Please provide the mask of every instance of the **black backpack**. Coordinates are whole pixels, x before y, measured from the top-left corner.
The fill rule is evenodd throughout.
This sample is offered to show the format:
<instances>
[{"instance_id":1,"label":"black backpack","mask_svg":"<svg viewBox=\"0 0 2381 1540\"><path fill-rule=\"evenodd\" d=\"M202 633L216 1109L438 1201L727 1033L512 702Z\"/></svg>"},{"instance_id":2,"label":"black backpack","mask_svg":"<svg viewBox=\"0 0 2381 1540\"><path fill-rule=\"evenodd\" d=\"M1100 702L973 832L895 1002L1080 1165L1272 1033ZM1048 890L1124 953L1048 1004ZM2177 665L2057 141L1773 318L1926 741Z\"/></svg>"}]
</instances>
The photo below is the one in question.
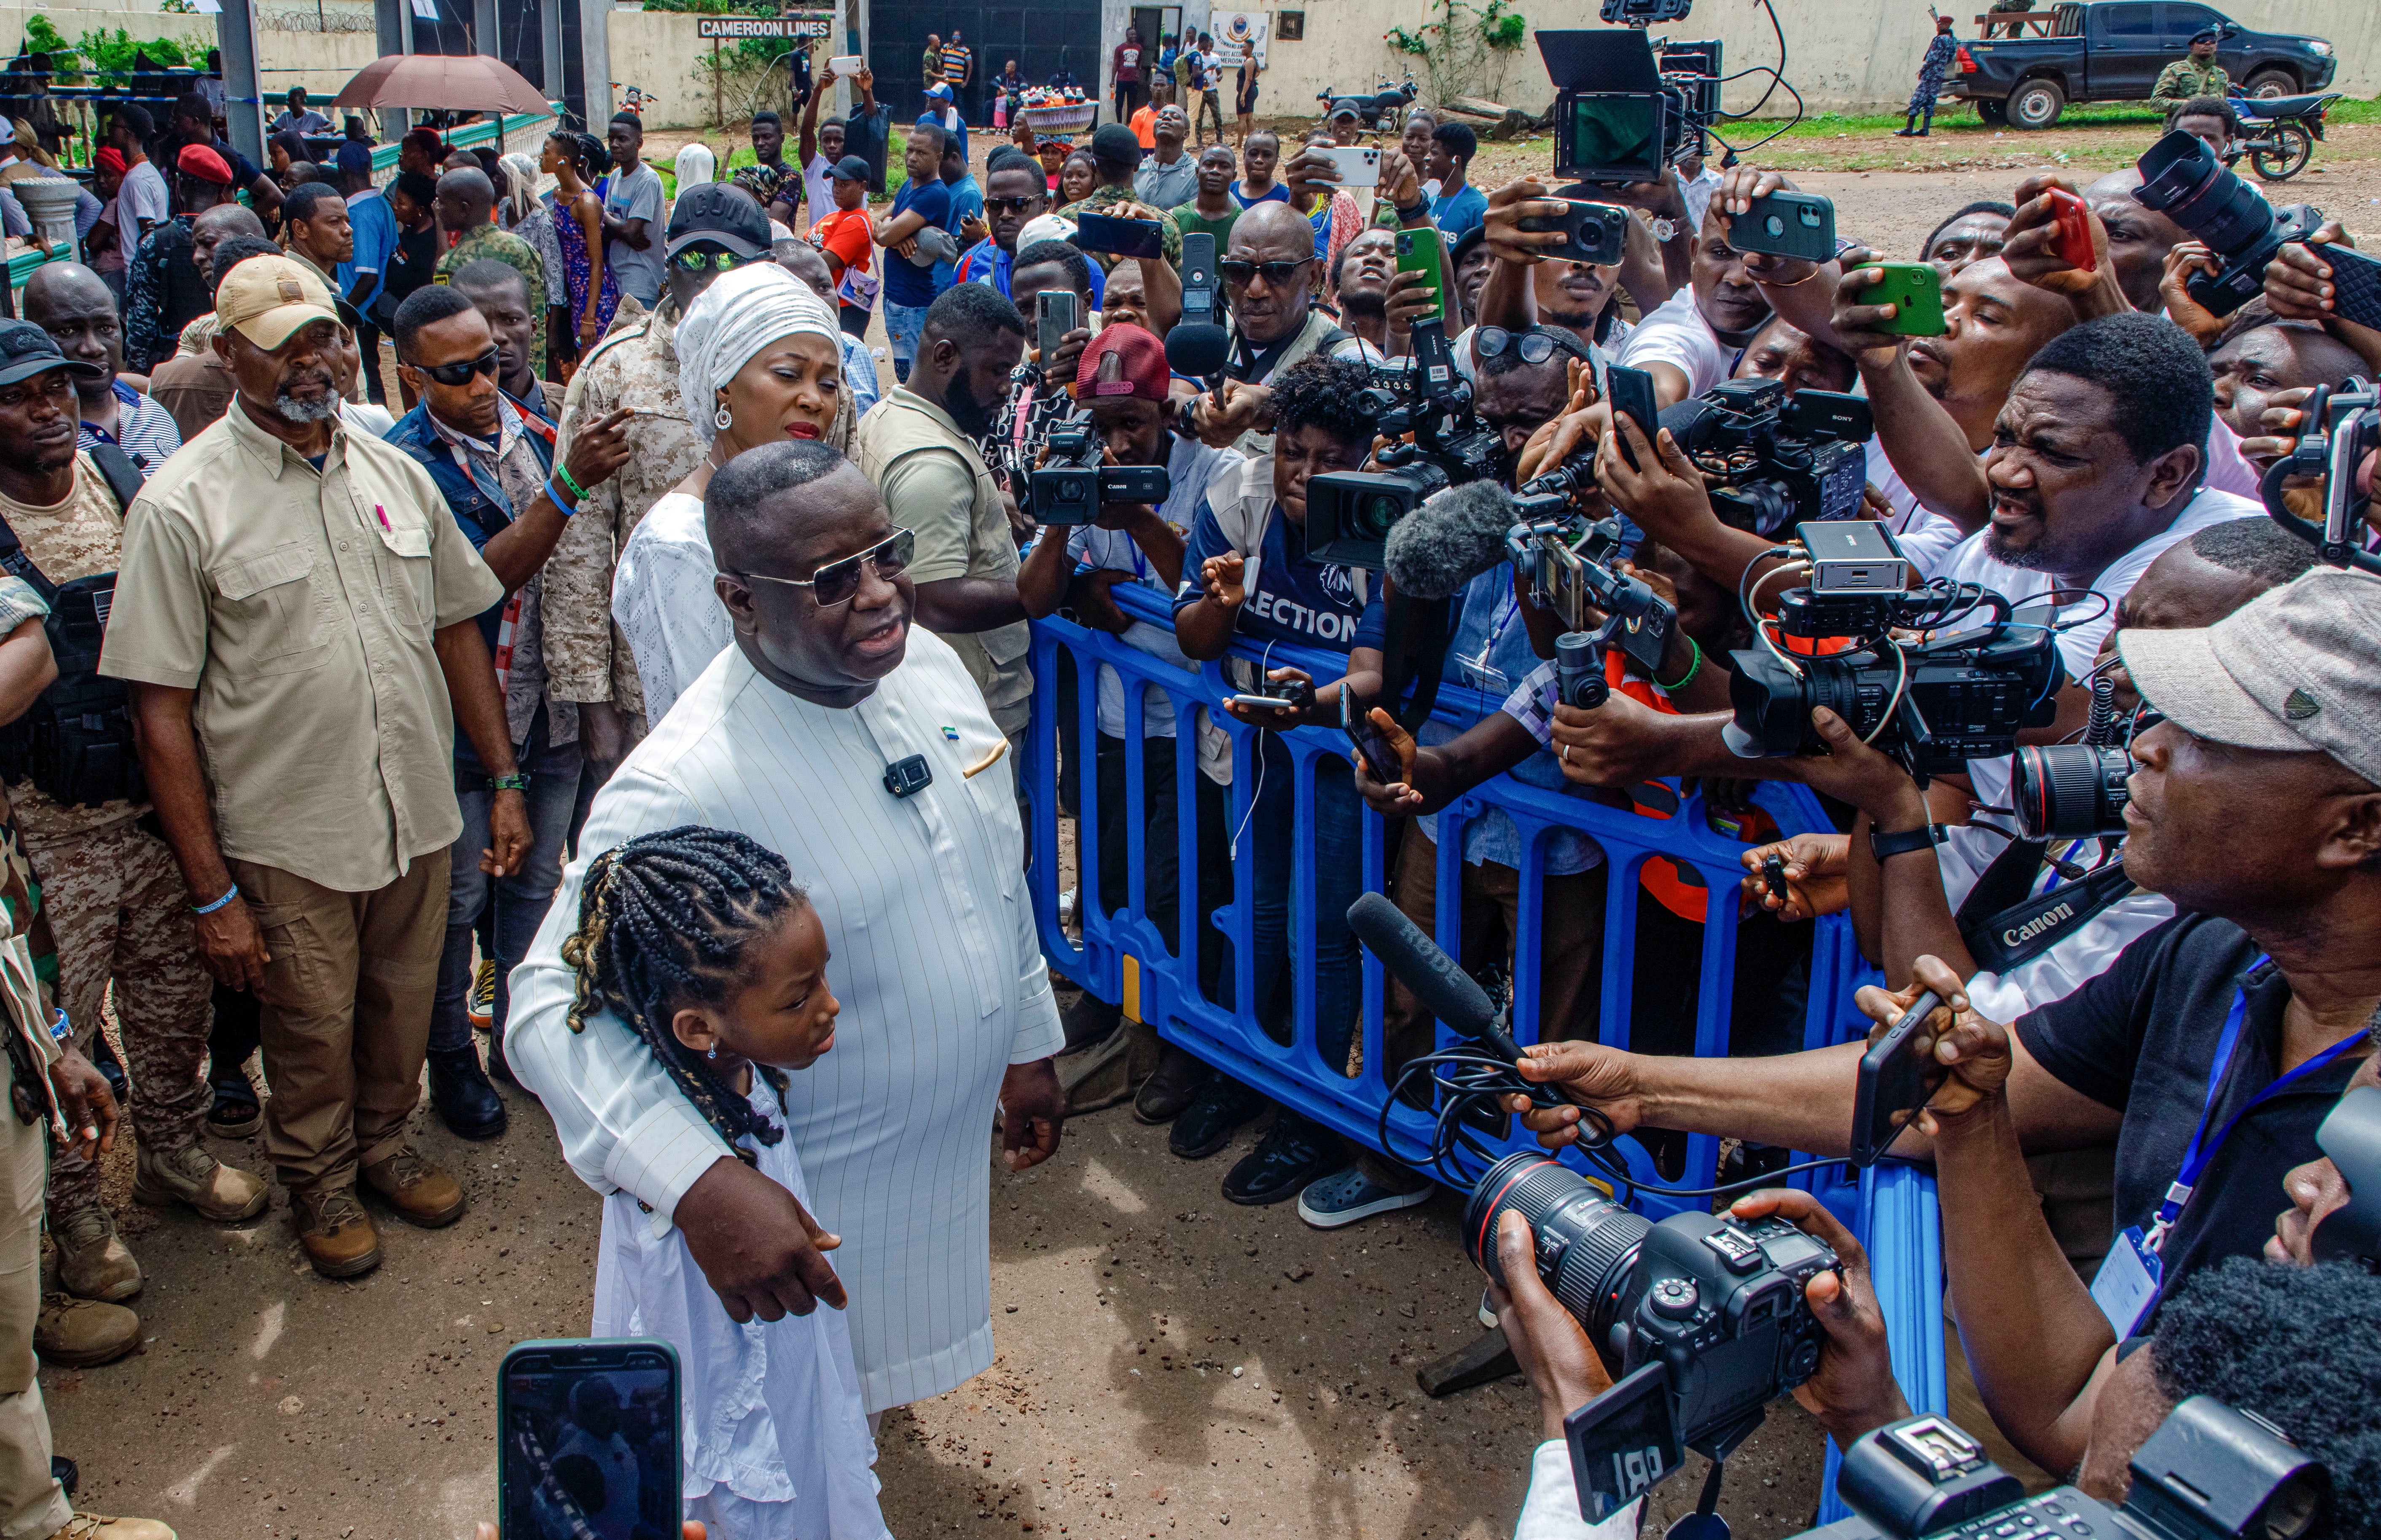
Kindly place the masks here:
<instances>
[{"instance_id":1,"label":"black backpack","mask_svg":"<svg viewBox=\"0 0 2381 1540\"><path fill-rule=\"evenodd\" d=\"M123 681L99 675L98 667L117 574L93 574L54 585L39 571L5 519L0 519L0 569L25 580L53 606L43 627L59 675L22 715L0 728L0 779L30 778L37 788L68 805L99 805L111 800L143 801L147 794L134 736L128 689ZM88 451L121 507L128 508L143 483L141 474L120 447L105 444Z\"/></svg>"}]
</instances>

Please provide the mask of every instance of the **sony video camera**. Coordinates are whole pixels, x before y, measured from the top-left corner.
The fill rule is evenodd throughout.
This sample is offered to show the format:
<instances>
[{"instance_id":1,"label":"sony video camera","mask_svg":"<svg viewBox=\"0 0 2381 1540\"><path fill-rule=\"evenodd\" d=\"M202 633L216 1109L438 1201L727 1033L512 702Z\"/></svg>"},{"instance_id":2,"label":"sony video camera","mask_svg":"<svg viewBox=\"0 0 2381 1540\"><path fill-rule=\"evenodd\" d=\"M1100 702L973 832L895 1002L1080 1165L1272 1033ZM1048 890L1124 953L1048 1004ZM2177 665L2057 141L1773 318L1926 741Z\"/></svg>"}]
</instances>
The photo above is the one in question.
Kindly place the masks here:
<instances>
[{"instance_id":1,"label":"sony video camera","mask_svg":"<svg viewBox=\"0 0 2381 1540\"><path fill-rule=\"evenodd\" d=\"M1592 521L1569 510L1571 495L1593 485L1592 471L1583 463L1563 467L1520 486L1514 499L1520 518L1507 536L1507 550L1538 605L1557 615L1566 628L1557 641L1557 691L1558 703L1589 709L1602 705L1609 691L1603 659L1611 647L1618 646L1650 675L1661 665L1676 622L1675 609L1641 579L1613 570L1625 541L1624 525L1616 516Z\"/></svg>"},{"instance_id":2,"label":"sony video camera","mask_svg":"<svg viewBox=\"0 0 2381 1540\"><path fill-rule=\"evenodd\" d=\"M1168 471L1164 466L1125 466L1104 464L1104 443L1086 407L1038 422L1038 436L1029 436L1018 458L1025 471L1012 482L1023 510L1039 524L1056 526L1082 525L1095 520L1103 504L1163 504L1171 490Z\"/></svg>"},{"instance_id":3,"label":"sony video camera","mask_svg":"<svg viewBox=\"0 0 2381 1540\"><path fill-rule=\"evenodd\" d=\"M1557 96L1553 114L1556 177L1581 185L1622 186L1658 180L1691 147L1701 151L1705 134L1719 114L1721 44L1716 41L1663 44L1658 54L1641 28L1650 21L1683 18L1686 6L1631 2L1620 30L1538 30L1534 34ZM1606 20L1615 19L1607 4Z\"/></svg>"},{"instance_id":4,"label":"sony video camera","mask_svg":"<svg viewBox=\"0 0 2381 1540\"><path fill-rule=\"evenodd\" d=\"M1434 493L1450 485L1495 479L1503 472L1503 439L1472 411L1472 386L1454 367L1452 350L1439 317L1416 321L1411 329L1412 356L1403 369L1375 373L1375 383L1359 398L1362 411L1377 420L1380 433L1395 440L1410 432L1413 443L1393 443L1374 457L1378 470L1325 472L1307 482L1305 535L1309 554L1317 560L1381 570L1389 529Z\"/></svg>"},{"instance_id":5,"label":"sony video camera","mask_svg":"<svg viewBox=\"0 0 2381 1540\"><path fill-rule=\"evenodd\" d=\"M1969 759L2009 756L2020 728L2049 725L2065 676L2057 643L2055 604L2013 610L2007 599L1972 584L1934 583L1908 591L1909 566L1886 526L1870 520L1801 524L1797 532L1809 558L1809 582L1781 593L1774 642L1766 623L1756 619L1756 646L1731 654L1733 719L1722 731L1730 749L1747 759L1825 751L1810 721L1813 710L1826 705L1867 740L1899 758L1923 786L1932 775L1956 771ZM1934 629L1983 608L1995 612L1985 623L1939 637ZM1917 642L1899 639L1896 630L1928 632Z\"/></svg>"},{"instance_id":6,"label":"sony video camera","mask_svg":"<svg viewBox=\"0 0 2381 1540\"><path fill-rule=\"evenodd\" d=\"M1866 480L1864 445L1874 434L1873 416L1867 400L1847 394L1807 389L1790 393L1779 380L1730 380L1661 411L1660 422L1703 471L1723 480L1710 494L1717 518L1733 527L1769 536L1791 524L1858 518Z\"/></svg>"},{"instance_id":7,"label":"sony video camera","mask_svg":"<svg viewBox=\"0 0 2381 1540\"><path fill-rule=\"evenodd\" d=\"M2131 1495L2113 1508L2069 1485L2028 1497L2021 1483L1991 1462L1980 1443L1941 1416L1924 1415L1900 1420L1861 1436L1844 1452L1837 1491L1856 1516L1804 1533L1798 1540L1974 1540L2006 1536L2042 1540L2314 1540L2333 1534L2331 1474L2269 1425L2204 1395L2181 1401L2132 1456ZM1583 1502L1589 1485L1579 1478Z\"/></svg>"},{"instance_id":8,"label":"sony video camera","mask_svg":"<svg viewBox=\"0 0 2381 1540\"><path fill-rule=\"evenodd\" d=\"M1581 1175L1543 1154L1527 1152L1508 1155L1490 1168L1467 1201L1463 1231L1472 1261L1502 1286L1496 1235L1503 1212L1518 1209L1531 1224L1539 1271L1549 1290L1577 1317L1615 1378L1612 1390L1571 1412L1564 1423L1582 1512L1593 1522L1603 1519L1679 1467L1688 1448L1720 1461L1761 1424L1766 1403L1807 1380L1816 1368L1825 1336L1803 1298L1810 1278L1838 1265L1833 1249L1778 1217L1744 1222L1724 1214L1685 1212L1654 1223L1617 1204Z\"/></svg>"}]
</instances>

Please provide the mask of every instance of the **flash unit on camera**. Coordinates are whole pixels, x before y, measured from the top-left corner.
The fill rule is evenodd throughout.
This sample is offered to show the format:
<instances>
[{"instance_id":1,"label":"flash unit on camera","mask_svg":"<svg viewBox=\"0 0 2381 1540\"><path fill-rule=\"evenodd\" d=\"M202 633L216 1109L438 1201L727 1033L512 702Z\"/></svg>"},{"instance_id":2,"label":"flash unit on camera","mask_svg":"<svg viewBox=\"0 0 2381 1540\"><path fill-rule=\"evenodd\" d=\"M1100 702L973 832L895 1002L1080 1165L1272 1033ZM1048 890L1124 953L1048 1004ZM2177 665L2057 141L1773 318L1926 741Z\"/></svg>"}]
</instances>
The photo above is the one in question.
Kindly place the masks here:
<instances>
[{"instance_id":1,"label":"flash unit on camera","mask_svg":"<svg viewBox=\"0 0 2381 1540\"><path fill-rule=\"evenodd\" d=\"M1797 524L1797 537L1808 554L1811 568L1809 586L1815 593L1899 592L1909 585L1910 565L1886 524L1876 521L1832 520Z\"/></svg>"}]
</instances>

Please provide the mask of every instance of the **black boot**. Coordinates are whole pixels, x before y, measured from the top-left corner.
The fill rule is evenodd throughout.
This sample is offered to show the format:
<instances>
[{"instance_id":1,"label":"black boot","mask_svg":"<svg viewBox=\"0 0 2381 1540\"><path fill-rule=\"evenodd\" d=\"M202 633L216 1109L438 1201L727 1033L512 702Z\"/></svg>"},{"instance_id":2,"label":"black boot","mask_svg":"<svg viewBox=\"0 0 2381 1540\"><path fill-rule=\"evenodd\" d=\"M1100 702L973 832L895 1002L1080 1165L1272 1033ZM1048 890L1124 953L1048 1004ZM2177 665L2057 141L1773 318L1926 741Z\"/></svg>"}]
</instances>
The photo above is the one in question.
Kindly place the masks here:
<instances>
[{"instance_id":1,"label":"black boot","mask_svg":"<svg viewBox=\"0 0 2381 1540\"><path fill-rule=\"evenodd\" d=\"M442 1120L458 1136L473 1140L486 1140L504 1133L507 1118L506 1106L484 1075L476 1048L468 1045L459 1049L431 1051L428 1056L432 1104Z\"/></svg>"},{"instance_id":2,"label":"black boot","mask_svg":"<svg viewBox=\"0 0 2381 1540\"><path fill-rule=\"evenodd\" d=\"M1895 137L1916 137L1916 113L1907 114L1904 128L1895 131Z\"/></svg>"},{"instance_id":3,"label":"black boot","mask_svg":"<svg viewBox=\"0 0 2381 1540\"><path fill-rule=\"evenodd\" d=\"M1932 114L1930 110L1924 116L1923 122L1913 137L1930 137Z\"/></svg>"}]
</instances>

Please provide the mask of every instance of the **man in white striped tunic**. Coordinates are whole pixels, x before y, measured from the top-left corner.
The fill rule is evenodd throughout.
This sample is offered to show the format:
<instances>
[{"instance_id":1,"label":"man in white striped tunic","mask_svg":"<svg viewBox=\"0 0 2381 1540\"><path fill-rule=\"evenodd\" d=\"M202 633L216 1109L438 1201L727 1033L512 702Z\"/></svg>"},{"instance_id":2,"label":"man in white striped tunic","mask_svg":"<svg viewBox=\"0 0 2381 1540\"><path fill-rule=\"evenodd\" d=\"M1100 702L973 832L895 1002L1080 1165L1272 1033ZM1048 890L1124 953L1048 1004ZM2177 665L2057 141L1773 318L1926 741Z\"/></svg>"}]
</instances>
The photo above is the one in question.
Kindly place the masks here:
<instances>
[{"instance_id":1,"label":"man in white striped tunic","mask_svg":"<svg viewBox=\"0 0 2381 1540\"><path fill-rule=\"evenodd\" d=\"M795 440L739 455L709 483L706 521L735 637L601 791L546 923L512 980L511 1063L550 1111L573 1169L598 1192L627 1190L651 1207L655 1227L675 1223L733 1317L770 1319L848 1297L862 1395L870 1413L950 1389L990 1365L988 1131L1000 1103L1008 1166L1020 1170L1056 1153L1064 1102L1051 1061L1063 1038L1017 852L1022 837L1006 765L988 775L1008 745L956 653L910 621L910 540L858 469L824 446ZM817 1210L816 1227L843 1237L829 1264L791 1194L738 1162L626 1025L593 1012L576 1034L564 1020L577 984L558 947L578 925L580 883L592 857L634 836L687 825L737 829L785 856L816 908L833 948L828 976L844 1007L836 1050L792 1080L785 1106Z\"/></svg>"}]
</instances>

